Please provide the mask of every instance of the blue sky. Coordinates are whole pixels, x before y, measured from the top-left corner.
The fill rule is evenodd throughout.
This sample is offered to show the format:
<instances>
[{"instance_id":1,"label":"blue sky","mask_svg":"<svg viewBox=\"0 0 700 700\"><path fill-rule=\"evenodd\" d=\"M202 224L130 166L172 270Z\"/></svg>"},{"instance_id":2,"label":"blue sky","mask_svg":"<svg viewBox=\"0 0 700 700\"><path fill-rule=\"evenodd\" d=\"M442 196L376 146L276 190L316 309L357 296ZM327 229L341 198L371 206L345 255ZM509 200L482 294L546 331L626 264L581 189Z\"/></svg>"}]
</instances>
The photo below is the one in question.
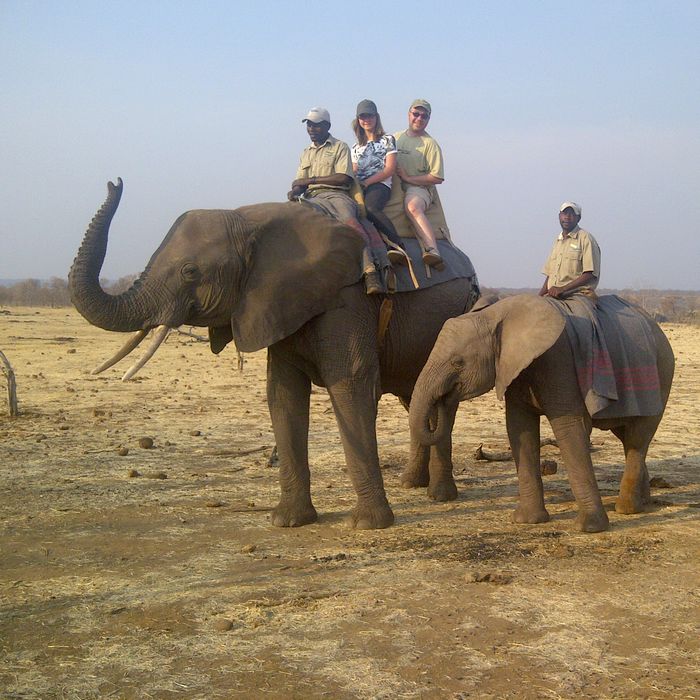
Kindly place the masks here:
<instances>
[{"instance_id":1,"label":"blue sky","mask_svg":"<svg viewBox=\"0 0 700 700\"><path fill-rule=\"evenodd\" d=\"M603 252L601 287L700 289L700 89L700 2L390 2L121 2L22 2L3 0L0 9L0 279L65 277L87 225L105 197L107 180L123 177L125 192L113 225L103 276L111 279L140 271L179 214L190 208L232 208L254 202L284 200L307 137L300 119L313 104L330 109L334 135L352 143L350 124L358 100L375 99L386 127L393 131L405 128L407 108L414 97L426 97L434 106L429 131L444 148L446 179L439 189L454 241L469 254L485 286L540 287L540 269L557 231L557 209L561 201L572 198L583 206L582 226L596 235Z\"/></svg>"}]
</instances>

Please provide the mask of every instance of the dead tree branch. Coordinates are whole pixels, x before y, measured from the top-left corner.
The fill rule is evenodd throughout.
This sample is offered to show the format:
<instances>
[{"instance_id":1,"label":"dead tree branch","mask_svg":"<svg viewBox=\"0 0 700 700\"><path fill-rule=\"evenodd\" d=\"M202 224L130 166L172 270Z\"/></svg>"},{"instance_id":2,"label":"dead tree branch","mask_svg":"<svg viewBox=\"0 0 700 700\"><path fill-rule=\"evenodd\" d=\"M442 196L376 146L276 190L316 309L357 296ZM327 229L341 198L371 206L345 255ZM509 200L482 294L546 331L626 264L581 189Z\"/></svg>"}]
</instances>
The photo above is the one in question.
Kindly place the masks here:
<instances>
[{"instance_id":1,"label":"dead tree branch","mask_svg":"<svg viewBox=\"0 0 700 700\"><path fill-rule=\"evenodd\" d=\"M18 405L17 398L16 381L14 371L6 357L2 351L0 351L0 361L2 364L2 371L6 378L8 389L9 415L14 417L18 415Z\"/></svg>"}]
</instances>

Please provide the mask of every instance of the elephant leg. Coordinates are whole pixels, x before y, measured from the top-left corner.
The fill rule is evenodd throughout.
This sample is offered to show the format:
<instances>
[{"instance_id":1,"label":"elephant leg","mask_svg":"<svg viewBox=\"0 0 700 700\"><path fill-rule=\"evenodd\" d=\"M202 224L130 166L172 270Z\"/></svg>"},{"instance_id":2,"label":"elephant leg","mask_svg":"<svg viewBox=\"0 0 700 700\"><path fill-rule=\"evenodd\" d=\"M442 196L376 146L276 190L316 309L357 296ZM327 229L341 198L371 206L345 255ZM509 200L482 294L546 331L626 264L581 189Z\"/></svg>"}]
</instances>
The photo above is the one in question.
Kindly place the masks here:
<instances>
[{"instance_id":1,"label":"elephant leg","mask_svg":"<svg viewBox=\"0 0 700 700\"><path fill-rule=\"evenodd\" d=\"M267 381L267 396L273 429L278 451L281 494L280 502L272 511L271 520L274 525L282 527L295 527L315 522L318 517L311 500L310 487L310 473L308 461L308 438L311 382L306 375L287 361L273 347L268 350Z\"/></svg>"},{"instance_id":2,"label":"elephant leg","mask_svg":"<svg viewBox=\"0 0 700 700\"><path fill-rule=\"evenodd\" d=\"M601 499L590 455L590 421L579 415L567 415L549 419L564 462L567 468L571 488L579 509L577 524L582 532L598 532L608 529L609 521Z\"/></svg>"},{"instance_id":3,"label":"elephant leg","mask_svg":"<svg viewBox=\"0 0 700 700\"><path fill-rule=\"evenodd\" d=\"M519 487L519 502L513 514L513 522L531 524L547 522L551 519L545 507L543 486L540 467L540 417L512 399L506 394L506 424L510 444L517 471Z\"/></svg>"},{"instance_id":4,"label":"elephant leg","mask_svg":"<svg viewBox=\"0 0 700 700\"><path fill-rule=\"evenodd\" d=\"M458 403L454 402L454 406L449 407L444 418L448 425L446 425L445 437L432 446L430 454L429 471L430 479L428 489L428 496L435 501L443 502L457 499L458 494L453 475L452 450L452 434Z\"/></svg>"},{"instance_id":5,"label":"elephant leg","mask_svg":"<svg viewBox=\"0 0 700 700\"><path fill-rule=\"evenodd\" d=\"M349 524L358 529L377 529L389 527L394 521L394 516L386 497L379 463L376 432L376 423L378 396L378 383L368 378L354 376L334 382L328 389L338 425L345 454L347 468L357 495L357 504L349 516Z\"/></svg>"},{"instance_id":6,"label":"elephant leg","mask_svg":"<svg viewBox=\"0 0 700 700\"><path fill-rule=\"evenodd\" d=\"M659 417L639 417L623 426L613 429L613 433L623 442L625 456L625 467L615 508L617 513L628 514L641 512L651 499L650 494L649 475L646 464L646 456L649 445L659 423Z\"/></svg>"}]
</instances>

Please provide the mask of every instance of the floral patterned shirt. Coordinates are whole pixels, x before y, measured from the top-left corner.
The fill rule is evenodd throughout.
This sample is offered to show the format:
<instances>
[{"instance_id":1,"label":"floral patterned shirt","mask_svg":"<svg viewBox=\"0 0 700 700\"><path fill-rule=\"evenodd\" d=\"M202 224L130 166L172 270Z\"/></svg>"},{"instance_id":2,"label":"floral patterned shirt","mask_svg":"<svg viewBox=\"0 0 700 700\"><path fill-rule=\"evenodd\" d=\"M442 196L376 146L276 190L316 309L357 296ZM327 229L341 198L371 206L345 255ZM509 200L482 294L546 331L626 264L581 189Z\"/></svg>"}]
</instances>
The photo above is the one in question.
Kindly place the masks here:
<instances>
[{"instance_id":1,"label":"floral patterned shirt","mask_svg":"<svg viewBox=\"0 0 700 700\"><path fill-rule=\"evenodd\" d=\"M386 134L381 137L379 141L371 141L364 145L357 144L352 145L351 154L352 163L357 163L357 171L356 176L360 181L366 179L375 174L384 170L387 155L397 151L395 138L392 135ZM391 176L382 182L382 183L391 188Z\"/></svg>"}]
</instances>

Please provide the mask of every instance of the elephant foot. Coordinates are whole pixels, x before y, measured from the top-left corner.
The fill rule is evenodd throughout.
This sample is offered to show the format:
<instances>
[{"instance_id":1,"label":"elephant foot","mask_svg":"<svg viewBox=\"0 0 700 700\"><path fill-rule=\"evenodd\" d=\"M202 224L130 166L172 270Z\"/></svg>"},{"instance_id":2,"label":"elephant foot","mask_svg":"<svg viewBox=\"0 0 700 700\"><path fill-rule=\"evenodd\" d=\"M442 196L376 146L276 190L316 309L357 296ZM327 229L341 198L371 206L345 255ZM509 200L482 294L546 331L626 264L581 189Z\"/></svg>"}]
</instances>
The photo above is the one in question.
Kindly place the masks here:
<instances>
[{"instance_id":1,"label":"elephant foot","mask_svg":"<svg viewBox=\"0 0 700 700\"><path fill-rule=\"evenodd\" d=\"M512 519L514 523L525 524L532 524L545 523L550 521L550 516L545 508L527 508L520 504L519 504L514 511L512 515Z\"/></svg>"},{"instance_id":2,"label":"elephant foot","mask_svg":"<svg viewBox=\"0 0 700 700\"><path fill-rule=\"evenodd\" d=\"M394 514L386 499L384 503L374 504L359 503L351 512L346 521L349 526L353 528L365 530L370 529L383 529L391 526L394 522Z\"/></svg>"},{"instance_id":3,"label":"elephant foot","mask_svg":"<svg viewBox=\"0 0 700 700\"><path fill-rule=\"evenodd\" d=\"M316 510L310 501L305 501L302 505L290 500L282 499L278 505L272 510L271 517L271 521L274 526L281 527L298 527L318 521L318 515Z\"/></svg>"},{"instance_id":4,"label":"elephant foot","mask_svg":"<svg viewBox=\"0 0 700 700\"><path fill-rule=\"evenodd\" d=\"M632 514L642 512L644 509L644 505L649 502L638 495L620 494L617 499L615 505L615 512L622 514Z\"/></svg>"},{"instance_id":5,"label":"elephant foot","mask_svg":"<svg viewBox=\"0 0 700 700\"><path fill-rule=\"evenodd\" d=\"M600 532L609 529L609 520L605 509L591 513L579 512L576 521L577 528L582 532Z\"/></svg>"},{"instance_id":6,"label":"elephant foot","mask_svg":"<svg viewBox=\"0 0 700 700\"><path fill-rule=\"evenodd\" d=\"M429 486L429 475L427 471L425 473L406 470L402 474L400 478L400 486L407 489L425 487Z\"/></svg>"},{"instance_id":7,"label":"elephant foot","mask_svg":"<svg viewBox=\"0 0 700 700\"><path fill-rule=\"evenodd\" d=\"M458 491L454 480L444 480L434 485L430 484L427 491L429 498L438 502L443 502L455 500L458 498Z\"/></svg>"}]
</instances>

